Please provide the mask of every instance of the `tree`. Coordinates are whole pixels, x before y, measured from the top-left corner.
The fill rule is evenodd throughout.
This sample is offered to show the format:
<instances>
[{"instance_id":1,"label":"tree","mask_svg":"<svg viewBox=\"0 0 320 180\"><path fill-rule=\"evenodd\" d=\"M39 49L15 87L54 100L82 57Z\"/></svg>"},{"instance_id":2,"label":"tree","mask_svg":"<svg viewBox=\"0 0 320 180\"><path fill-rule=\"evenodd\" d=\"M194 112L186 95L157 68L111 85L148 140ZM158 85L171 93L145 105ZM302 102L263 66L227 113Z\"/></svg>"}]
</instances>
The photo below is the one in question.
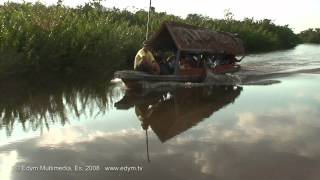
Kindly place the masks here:
<instances>
[{"instance_id":1,"label":"tree","mask_svg":"<svg viewBox=\"0 0 320 180\"><path fill-rule=\"evenodd\" d=\"M234 15L231 11L230 9L225 9L224 12L224 19L228 21L230 21L234 20Z\"/></svg>"}]
</instances>

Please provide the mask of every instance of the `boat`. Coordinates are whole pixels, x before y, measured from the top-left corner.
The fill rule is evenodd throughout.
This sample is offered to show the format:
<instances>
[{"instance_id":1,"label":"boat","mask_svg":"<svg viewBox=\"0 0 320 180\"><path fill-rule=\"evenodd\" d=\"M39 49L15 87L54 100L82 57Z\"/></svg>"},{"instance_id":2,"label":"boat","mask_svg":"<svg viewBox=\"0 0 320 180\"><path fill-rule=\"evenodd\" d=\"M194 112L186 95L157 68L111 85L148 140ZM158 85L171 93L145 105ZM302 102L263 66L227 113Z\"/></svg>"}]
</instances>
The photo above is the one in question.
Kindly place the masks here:
<instances>
[{"instance_id":1,"label":"boat","mask_svg":"<svg viewBox=\"0 0 320 180\"><path fill-rule=\"evenodd\" d=\"M168 82L203 82L208 73L220 74L237 72L240 68L239 63L245 56L245 51L242 40L233 33L213 31L207 28L200 27L178 22L167 21L163 23L159 29L149 40L151 47L156 53L163 54L173 54L171 60L165 60L165 64L170 62L173 65L171 74L165 74L155 75L133 70L124 70L115 72L114 77L122 79L128 89L137 88L141 88L141 84L145 83ZM182 64L181 57L188 55L196 65L185 67ZM217 57L226 57L232 55L235 59L235 60L228 63L221 63L217 64ZM159 64L164 61L160 60ZM236 59L236 56L241 58Z\"/></svg>"}]
</instances>

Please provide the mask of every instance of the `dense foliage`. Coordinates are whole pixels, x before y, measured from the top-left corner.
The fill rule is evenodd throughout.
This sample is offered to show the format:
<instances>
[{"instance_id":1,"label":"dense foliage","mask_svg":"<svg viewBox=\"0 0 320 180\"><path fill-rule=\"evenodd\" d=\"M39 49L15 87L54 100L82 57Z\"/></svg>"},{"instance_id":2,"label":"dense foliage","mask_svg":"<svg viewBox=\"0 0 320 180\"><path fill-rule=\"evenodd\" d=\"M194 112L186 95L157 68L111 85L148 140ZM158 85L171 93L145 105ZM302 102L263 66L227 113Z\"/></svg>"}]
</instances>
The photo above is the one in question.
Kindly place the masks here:
<instances>
[{"instance_id":1,"label":"dense foliage","mask_svg":"<svg viewBox=\"0 0 320 180\"><path fill-rule=\"evenodd\" d=\"M320 28L312 29L311 27L310 29L303 31L299 34L299 36L304 43L315 43L320 44Z\"/></svg>"},{"instance_id":2,"label":"dense foliage","mask_svg":"<svg viewBox=\"0 0 320 180\"><path fill-rule=\"evenodd\" d=\"M82 6L75 8L64 7L59 0L58 5L50 6L46 6L40 3L33 4L29 3L18 4L16 3L6 3L0 7L0 77L16 75L26 75L44 73L66 75L77 74L85 72L107 72L111 73L122 67L131 65L134 56L136 52L145 38L145 34L147 18L147 12L140 10L134 13L126 10L112 9L107 9L101 6L97 0ZM226 13L226 18L221 20L213 19L195 14L191 14L185 19L162 12L158 13L153 8L151 26L151 33L158 29L162 22L168 20L180 21L209 28L220 31L226 31L236 33L244 40L247 52L266 51L294 47L298 42L298 38L288 26L278 26L268 19L257 21L253 19L234 20L231 13Z\"/></svg>"},{"instance_id":3,"label":"dense foliage","mask_svg":"<svg viewBox=\"0 0 320 180\"><path fill-rule=\"evenodd\" d=\"M275 25L271 20L267 19L261 20L257 20L246 18L240 21L238 20L234 20L230 14L226 14L225 19L219 20L214 19L193 14L187 16L186 20L188 23L192 23L197 25L206 27L220 31L225 31L234 33L238 34L241 39L245 42L246 49L248 52L252 52L269 51L273 50L291 48L297 45L299 41L297 35L287 26L289 25L281 26Z\"/></svg>"}]
</instances>

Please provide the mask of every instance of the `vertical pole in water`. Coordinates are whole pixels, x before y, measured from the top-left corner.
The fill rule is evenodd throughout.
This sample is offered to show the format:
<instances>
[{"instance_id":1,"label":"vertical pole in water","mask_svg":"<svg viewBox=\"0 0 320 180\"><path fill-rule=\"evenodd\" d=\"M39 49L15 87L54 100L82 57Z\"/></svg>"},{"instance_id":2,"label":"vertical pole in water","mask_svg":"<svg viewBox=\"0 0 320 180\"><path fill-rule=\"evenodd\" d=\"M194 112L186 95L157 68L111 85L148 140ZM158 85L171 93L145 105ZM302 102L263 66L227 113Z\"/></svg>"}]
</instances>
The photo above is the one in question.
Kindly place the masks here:
<instances>
[{"instance_id":1,"label":"vertical pole in water","mask_svg":"<svg viewBox=\"0 0 320 180\"><path fill-rule=\"evenodd\" d=\"M149 3L148 17L147 24L146 38L146 40L148 40L149 30L150 16L151 8L152 0L150 0Z\"/></svg>"},{"instance_id":2,"label":"vertical pole in water","mask_svg":"<svg viewBox=\"0 0 320 180\"><path fill-rule=\"evenodd\" d=\"M148 129L144 130L146 131L146 142L147 150L147 154L148 162L150 162L149 152L149 148L148 144L149 146L148 141Z\"/></svg>"},{"instance_id":3,"label":"vertical pole in water","mask_svg":"<svg viewBox=\"0 0 320 180\"><path fill-rule=\"evenodd\" d=\"M174 74L177 75L179 70L179 62L181 54L181 51L179 50L178 49L176 57L175 64Z\"/></svg>"}]
</instances>

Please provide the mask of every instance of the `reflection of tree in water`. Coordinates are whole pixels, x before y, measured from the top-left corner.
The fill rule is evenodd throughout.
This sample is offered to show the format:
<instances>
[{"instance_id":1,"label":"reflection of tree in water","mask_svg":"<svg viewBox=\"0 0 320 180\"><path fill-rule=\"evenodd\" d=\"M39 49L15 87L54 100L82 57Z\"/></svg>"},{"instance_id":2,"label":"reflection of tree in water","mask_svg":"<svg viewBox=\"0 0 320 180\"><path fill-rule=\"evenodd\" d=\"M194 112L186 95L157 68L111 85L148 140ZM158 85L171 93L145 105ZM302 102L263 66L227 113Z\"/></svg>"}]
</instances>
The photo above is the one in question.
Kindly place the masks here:
<instances>
[{"instance_id":1,"label":"reflection of tree in water","mask_svg":"<svg viewBox=\"0 0 320 180\"><path fill-rule=\"evenodd\" d=\"M8 82L6 87L0 87L0 130L4 128L6 129L7 135L11 135L17 122L21 123L24 130L26 131L30 129L35 130L46 128L49 129L49 125L58 122L64 125L69 122L68 118L71 115L78 118L82 115L93 116L105 114L112 105L113 103L113 99L120 97L122 93L122 91L106 84L105 82L87 83L71 83L53 82L42 84L20 82L22 83Z\"/></svg>"},{"instance_id":2,"label":"reflection of tree in water","mask_svg":"<svg viewBox=\"0 0 320 180\"><path fill-rule=\"evenodd\" d=\"M234 102L240 94L243 88L234 86L217 86L215 87L180 88L171 91L161 92L154 92L142 97L135 94L126 94L123 99L115 104L117 108L128 108L134 106L137 117L141 120L143 129L147 129L150 127L157 135L162 142L164 142L181 133L187 130L206 118L210 117L213 113Z\"/></svg>"}]
</instances>

